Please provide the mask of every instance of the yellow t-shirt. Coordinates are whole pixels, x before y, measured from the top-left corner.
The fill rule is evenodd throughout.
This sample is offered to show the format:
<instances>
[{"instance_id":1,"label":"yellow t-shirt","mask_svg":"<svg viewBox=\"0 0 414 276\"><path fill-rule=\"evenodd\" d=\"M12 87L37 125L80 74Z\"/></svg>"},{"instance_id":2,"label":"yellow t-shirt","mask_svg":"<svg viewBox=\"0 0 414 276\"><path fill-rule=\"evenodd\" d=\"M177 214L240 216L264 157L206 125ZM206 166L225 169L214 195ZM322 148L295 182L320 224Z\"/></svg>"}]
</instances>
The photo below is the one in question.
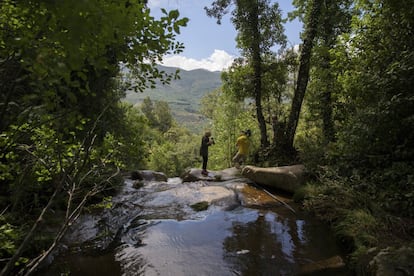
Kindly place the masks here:
<instances>
[{"instance_id":1,"label":"yellow t-shirt","mask_svg":"<svg viewBox=\"0 0 414 276\"><path fill-rule=\"evenodd\" d=\"M238 148L238 152L241 154L247 155L248 153L249 147L249 143L248 139L246 135L241 135L237 140L236 145Z\"/></svg>"}]
</instances>

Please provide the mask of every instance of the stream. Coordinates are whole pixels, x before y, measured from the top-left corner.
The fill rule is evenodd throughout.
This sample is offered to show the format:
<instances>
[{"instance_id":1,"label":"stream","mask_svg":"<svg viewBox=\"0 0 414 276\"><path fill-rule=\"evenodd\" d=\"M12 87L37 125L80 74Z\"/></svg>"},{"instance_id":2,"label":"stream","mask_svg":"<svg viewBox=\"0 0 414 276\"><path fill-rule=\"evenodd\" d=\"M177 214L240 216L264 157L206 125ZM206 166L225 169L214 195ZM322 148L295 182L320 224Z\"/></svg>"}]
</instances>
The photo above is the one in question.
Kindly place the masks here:
<instances>
[{"instance_id":1,"label":"stream","mask_svg":"<svg viewBox=\"0 0 414 276\"><path fill-rule=\"evenodd\" d=\"M124 187L112 200L112 207L97 213L87 213L81 216L66 235L62 243L50 259L51 265L40 270L37 275L98 275L102 276L133 275L184 275L300 275L352 275L343 265L341 252L331 232L328 227L300 210L286 195L276 194L278 201L239 175L233 168L214 173L216 177L201 178L196 169L190 182L183 182L182 178L161 179L158 172L142 171L143 179L139 181L126 178ZM196 203L205 204L205 208L194 209ZM295 213L287 208L287 203L295 209Z\"/></svg>"}]
</instances>

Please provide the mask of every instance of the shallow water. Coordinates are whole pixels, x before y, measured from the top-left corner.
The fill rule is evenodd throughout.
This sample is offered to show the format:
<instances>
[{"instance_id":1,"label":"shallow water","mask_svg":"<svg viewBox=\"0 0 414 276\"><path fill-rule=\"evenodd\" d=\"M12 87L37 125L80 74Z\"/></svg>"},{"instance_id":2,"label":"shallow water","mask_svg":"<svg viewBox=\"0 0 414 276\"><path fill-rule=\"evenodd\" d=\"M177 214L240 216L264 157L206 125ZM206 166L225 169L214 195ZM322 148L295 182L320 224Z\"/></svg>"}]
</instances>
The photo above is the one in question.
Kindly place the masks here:
<instances>
[{"instance_id":1,"label":"shallow water","mask_svg":"<svg viewBox=\"0 0 414 276\"><path fill-rule=\"evenodd\" d=\"M173 275L198 275L299 275L304 266L342 254L327 226L300 212L295 214L283 206L267 208L249 208L241 205L235 208L223 207L219 204L215 206L211 205L207 211L197 212L189 210L187 201L199 195L198 191L205 191L210 197L214 183L194 183L186 184L171 182L167 183L150 183L140 190L132 189L131 183L127 183L123 194L114 199L118 207L111 211L112 220L108 220L106 227L109 229L114 223L121 230L115 239L116 243L102 252L95 250L93 255L86 255L87 250L79 249L74 253L58 257L46 271L42 271L38 275L73 275L86 276L95 275L106 276L129 275ZM305 275L351 275L345 268ZM84 227L81 232L92 237L97 229ZM226 193L224 202L233 206ZM83 225L94 224L91 218Z\"/></svg>"},{"instance_id":2,"label":"shallow water","mask_svg":"<svg viewBox=\"0 0 414 276\"><path fill-rule=\"evenodd\" d=\"M123 263L133 263L133 259L142 259L143 263L129 266L127 275L136 275L140 273L144 275L252 275L256 274L269 275L275 272L284 275L291 275L296 273L299 269L300 262L304 263L310 254L317 259L329 257L337 253L335 249L323 247L315 244L307 237L305 225L302 220L294 221L284 220L270 212L263 213L255 210L241 209L230 213L224 212L214 214L201 221L160 221L151 226L148 232L144 233L143 246L136 248L128 246L121 250L116 257ZM331 242L325 240L324 244Z\"/></svg>"},{"instance_id":3,"label":"shallow water","mask_svg":"<svg viewBox=\"0 0 414 276\"><path fill-rule=\"evenodd\" d=\"M305 220L299 217L291 218L276 214L270 210L257 210L245 208L239 208L230 212L218 212L211 215L202 220L186 220L182 221L168 220L152 220L135 228L131 228L123 238L123 243L111 253L100 256L68 256L54 265L46 275L57 275L66 271L71 271L71 275L211 275L297 275L302 265L325 259L340 254L334 239L326 227L315 221ZM335 275L341 275L339 270ZM347 275L344 271L342 275Z\"/></svg>"}]
</instances>

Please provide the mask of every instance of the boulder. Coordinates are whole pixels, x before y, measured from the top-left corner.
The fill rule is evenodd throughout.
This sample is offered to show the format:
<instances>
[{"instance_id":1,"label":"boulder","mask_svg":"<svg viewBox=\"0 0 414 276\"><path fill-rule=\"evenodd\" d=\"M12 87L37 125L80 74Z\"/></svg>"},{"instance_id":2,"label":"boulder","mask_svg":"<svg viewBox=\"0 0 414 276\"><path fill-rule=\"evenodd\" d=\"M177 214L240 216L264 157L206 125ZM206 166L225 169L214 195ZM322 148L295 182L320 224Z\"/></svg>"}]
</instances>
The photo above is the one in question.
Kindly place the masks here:
<instances>
[{"instance_id":1,"label":"boulder","mask_svg":"<svg viewBox=\"0 0 414 276\"><path fill-rule=\"evenodd\" d=\"M143 170L139 171L140 174L142 179L140 180L151 181L156 181L165 182L169 179L168 178L163 172L159 172L150 170Z\"/></svg>"},{"instance_id":2,"label":"boulder","mask_svg":"<svg viewBox=\"0 0 414 276\"><path fill-rule=\"evenodd\" d=\"M388 247L381 250L379 252L370 262L368 266L368 271L369 275L387 276L388 275L414 275L414 266L413 262L414 258L414 244L410 244L412 245L407 245L400 248L396 248Z\"/></svg>"},{"instance_id":3,"label":"boulder","mask_svg":"<svg viewBox=\"0 0 414 276\"><path fill-rule=\"evenodd\" d=\"M181 178L183 182L194 182L200 180L202 177L205 178L201 173L201 169L197 169L193 168L192 169L188 169L183 172L180 177Z\"/></svg>"},{"instance_id":4,"label":"boulder","mask_svg":"<svg viewBox=\"0 0 414 276\"><path fill-rule=\"evenodd\" d=\"M305 181L305 167L302 165L291 165L293 166L270 167L262 168L264 167L246 166L242 169L242 176L247 178L258 184L259 184L282 190L287 192L294 193L298 188L302 186Z\"/></svg>"}]
</instances>

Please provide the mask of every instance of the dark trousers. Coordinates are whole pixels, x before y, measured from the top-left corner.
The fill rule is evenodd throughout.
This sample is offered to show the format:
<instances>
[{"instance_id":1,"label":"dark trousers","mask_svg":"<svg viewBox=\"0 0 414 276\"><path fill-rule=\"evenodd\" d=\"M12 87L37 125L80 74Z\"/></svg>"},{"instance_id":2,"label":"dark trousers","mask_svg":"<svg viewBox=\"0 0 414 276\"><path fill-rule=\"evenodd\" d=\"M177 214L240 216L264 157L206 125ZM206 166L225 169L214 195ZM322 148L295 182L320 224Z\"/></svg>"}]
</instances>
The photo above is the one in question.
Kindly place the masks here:
<instances>
[{"instance_id":1,"label":"dark trousers","mask_svg":"<svg viewBox=\"0 0 414 276\"><path fill-rule=\"evenodd\" d=\"M202 169L205 170L207 169L208 155L202 155L203 162L202 165Z\"/></svg>"}]
</instances>

